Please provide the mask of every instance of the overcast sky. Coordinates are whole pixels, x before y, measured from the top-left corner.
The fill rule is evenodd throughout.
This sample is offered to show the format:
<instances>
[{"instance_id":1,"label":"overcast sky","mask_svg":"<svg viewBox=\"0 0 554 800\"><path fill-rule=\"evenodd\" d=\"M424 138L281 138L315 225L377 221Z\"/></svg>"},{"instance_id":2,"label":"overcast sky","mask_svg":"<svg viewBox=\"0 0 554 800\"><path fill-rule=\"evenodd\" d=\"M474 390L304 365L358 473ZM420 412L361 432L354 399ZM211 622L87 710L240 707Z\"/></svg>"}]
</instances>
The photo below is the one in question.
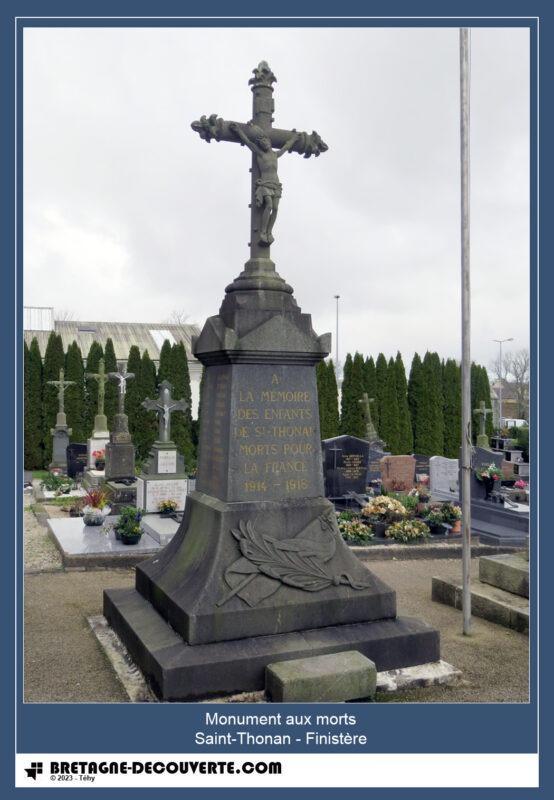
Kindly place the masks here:
<instances>
[{"instance_id":1,"label":"overcast sky","mask_svg":"<svg viewBox=\"0 0 554 800\"><path fill-rule=\"evenodd\" d=\"M283 191L271 255L280 274L293 285L299 306L311 315L318 335L331 330L335 340L335 294L340 294L340 352L394 355L399 348L408 363L415 351L436 350L443 356L460 358L459 62L457 29L26 29L24 36L24 303L71 311L74 319L162 322L176 309L198 324L217 312L226 286L248 259L250 153L236 144L201 141L189 123L213 111L229 120L249 121L251 114L250 70L265 58L275 72L275 126L319 132L330 148L317 159L285 154L278 164ZM489 366L498 349L491 339L514 336L513 349L529 345L529 36L526 28L472 30L471 190L472 358Z\"/></svg>"}]
</instances>

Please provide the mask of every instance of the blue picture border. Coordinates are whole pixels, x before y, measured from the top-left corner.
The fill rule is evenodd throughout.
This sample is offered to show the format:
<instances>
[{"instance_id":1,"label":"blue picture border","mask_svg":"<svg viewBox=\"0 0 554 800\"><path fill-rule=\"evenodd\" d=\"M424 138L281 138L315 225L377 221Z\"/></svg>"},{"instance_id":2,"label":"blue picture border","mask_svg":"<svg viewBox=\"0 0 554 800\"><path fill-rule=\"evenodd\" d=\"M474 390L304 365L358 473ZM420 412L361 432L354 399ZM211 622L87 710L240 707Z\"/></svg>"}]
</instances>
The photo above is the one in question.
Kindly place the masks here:
<instances>
[{"instance_id":1,"label":"blue picture border","mask_svg":"<svg viewBox=\"0 0 554 800\"><path fill-rule=\"evenodd\" d=\"M550 320L546 304L552 295L551 252L551 225L543 225L537 238L539 200L542 220L549 219L548 177L553 174L549 144L540 150L540 187L536 181L538 159L537 132L542 143L552 142L548 78L552 73L552 13L547 2L386 2L306 3L300 8L288 0L279 4L279 20L260 16L260 2L233 3L231 20L231 5L224 2L146 2L91 3L49 2L9 3L1 10L3 114L1 158L6 179L2 184L4 262L2 304L3 343L18 393L10 394L8 379L1 399L5 432L13 429L16 470L8 470L3 483L4 534L2 595L6 631L2 687L9 714L3 714L2 782L7 789L13 784L14 752L124 752L130 739L133 752L223 752L224 746L196 748L189 734L200 726L207 707L199 705L66 704L21 704L22 648L21 614L15 626L14 598L21 612L22 584L14 597L15 564L21 576L22 538L22 345L21 320L22 296L22 220L21 79L15 85L14 60L17 40L18 76L22 74L22 35L26 26L254 26L267 25L314 26L493 26L529 27L531 38L531 261L532 447L536 457L531 469L533 486L532 529L536 534L538 522L544 532L539 550L536 538L532 543L532 585L541 587L543 638L539 643L537 624L539 613L536 591L532 593L531 660L531 702L527 704L377 704L352 706L360 721L357 732L367 732L372 752L467 752L516 753L537 751L538 658L546 676L540 685L541 734L547 724L550 699L548 621L548 564L553 561L547 510L536 489L548 464L552 434L546 418L540 430L541 450L537 446L540 401L549 399L548 353L544 370L540 371L541 342L547 345ZM397 797L465 796L470 790L317 790L302 790L302 797L375 796ZM186 796L227 797L261 796L260 791L239 789L211 790L193 790ZM487 790L487 796L526 798L538 793L532 790ZM541 84L540 131L536 131L538 78L537 59L540 65ZM541 761L541 788L551 784L548 759ZM346 17L371 15L375 19L315 18L340 14ZM18 208L14 207L14 169L17 165ZM286 790L266 790L263 796L280 797ZM309 752L337 752L336 748L314 747ZM241 749L251 753L269 751L266 746ZM540 251L543 267L538 281L537 266ZM157 19L129 19L130 15L149 17L156 15ZM184 14L198 19L169 19ZM17 123L18 142L10 120ZM12 655L17 651L17 676ZM241 711L260 707L240 706ZM18 163L13 164L17 144ZM229 751L242 752L234 744ZM14 119L17 98L18 120ZM14 733L17 716L17 740Z\"/></svg>"}]
</instances>

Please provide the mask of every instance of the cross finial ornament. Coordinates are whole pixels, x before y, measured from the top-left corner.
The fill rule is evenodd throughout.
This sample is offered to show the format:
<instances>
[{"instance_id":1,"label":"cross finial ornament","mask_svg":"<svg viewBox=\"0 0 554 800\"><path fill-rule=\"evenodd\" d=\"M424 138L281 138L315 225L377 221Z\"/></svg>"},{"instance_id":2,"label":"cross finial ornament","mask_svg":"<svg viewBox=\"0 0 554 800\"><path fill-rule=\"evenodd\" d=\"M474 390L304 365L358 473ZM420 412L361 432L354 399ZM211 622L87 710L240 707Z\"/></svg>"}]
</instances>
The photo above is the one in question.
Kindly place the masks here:
<instances>
[{"instance_id":1,"label":"cross finial ornament","mask_svg":"<svg viewBox=\"0 0 554 800\"><path fill-rule=\"evenodd\" d=\"M127 372L127 367L126 362L118 362L118 371L107 373L110 379L118 381L118 414L124 414L124 402L126 390L126 385L127 381L135 377L134 373Z\"/></svg>"},{"instance_id":2,"label":"cross finial ornament","mask_svg":"<svg viewBox=\"0 0 554 800\"><path fill-rule=\"evenodd\" d=\"M488 414L492 414L492 409L486 408L484 399L479 402L479 408L474 409L474 415L479 416L479 433L477 437L477 445L484 448L489 448L489 441L486 432L486 418Z\"/></svg>"},{"instance_id":3,"label":"cross finial ornament","mask_svg":"<svg viewBox=\"0 0 554 800\"><path fill-rule=\"evenodd\" d=\"M184 399L178 400L174 400L171 395L173 387L169 381L165 380L160 383L159 390L159 396L155 399L146 398L141 405L147 410L151 410L156 412L158 416L159 433L158 434L158 441L166 443L171 441L170 436L170 418L172 413L176 411L184 411L189 407Z\"/></svg>"},{"instance_id":4,"label":"cross finial ornament","mask_svg":"<svg viewBox=\"0 0 554 800\"><path fill-rule=\"evenodd\" d=\"M51 380L46 383L53 385L58 387L58 398L59 406L58 413L61 414L65 413L64 404L64 400L65 390L68 386L73 385L76 381L66 381L64 378L64 369L60 367L59 376L59 380Z\"/></svg>"},{"instance_id":5,"label":"cross finial ornament","mask_svg":"<svg viewBox=\"0 0 554 800\"><path fill-rule=\"evenodd\" d=\"M104 416L105 385L108 381L108 376L105 372L105 363L103 358L99 359L98 373L85 373L85 377L88 379L95 379L98 383L98 403L97 416Z\"/></svg>"},{"instance_id":6,"label":"cross finial ornament","mask_svg":"<svg viewBox=\"0 0 554 800\"><path fill-rule=\"evenodd\" d=\"M277 79L266 61L261 61L253 71L254 76L249 82L253 95L252 121L241 123L225 120L215 114L204 116L190 125L208 144L211 140L234 142L247 146L252 153L251 216L250 263L260 260L267 263L260 266L269 271L269 249L274 240L273 230L282 193L282 185L278 179L277 161L285 152L296 152L308 158L312 155L317 156L329 148L314 130L311 134L272 127L274 110L273 85Z\"/></svg>"}]
</instances>

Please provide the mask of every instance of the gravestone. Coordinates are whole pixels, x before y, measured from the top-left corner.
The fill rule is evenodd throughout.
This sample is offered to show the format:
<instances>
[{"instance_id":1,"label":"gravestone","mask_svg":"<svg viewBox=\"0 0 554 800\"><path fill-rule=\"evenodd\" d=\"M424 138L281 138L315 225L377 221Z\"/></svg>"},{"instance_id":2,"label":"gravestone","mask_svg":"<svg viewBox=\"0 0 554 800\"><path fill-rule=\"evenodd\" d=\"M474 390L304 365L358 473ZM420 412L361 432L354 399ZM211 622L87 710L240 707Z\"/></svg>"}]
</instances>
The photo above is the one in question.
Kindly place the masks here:
<instances>
[{"instance_id":1,"label":"gravestone","mask_svg":"<svg viewBox=\"0 0 554 800\"><path fill-rule=\"evenodd\" d=\"M176 511L183 511L187 490L187 481L184 466L183 457L178 453L176 444L171 440L170 427L171 414L175 411L185 411L188 406L184 400L175 401L172 397L172 385L164 379L159 386L159 396L155 400L145 399L142 404L145 409L157 411L158 419L158 437L151 450L149 457L137 480L137 506L148 513L158 512L160 502L171 499L177 503Z\"/></svg>"},{"instance_id":2,"label":"gravestone","mask_svg":"<svg viewBox=\"0 0 554 800\"><path fill-rule=\"evenodd\" d=\"M385 456L390 455L389 451L384 451L380 445L373 445L369 447L368 456L368 484L369 484L375 481L381 481L381 459Z\"/></svg>"},{"instance_id":3,"label":"gravestone","mask_svg":"<svg viewBox=\"0 0 554 800\"><path fill-rule=\"evenodd\" d=\"M472 469L471 490L472 499L483 500L486 494L486 490L484 484L476 478L475 473L479 468L493 464L501 470L504 459L504 454L503 450L496 451L476 446L472 448L471 465Z\"/></svg>"},{"instance_id":4,"label":"gravestone","mask_svg":"<svg viewBox=\"0 0 554 800\"><path fill-rule=\"evenodd\" d=\"M416 461L415 457L411 455L398 456L388 455L380 459L381 480L383 487L388 491L394 491L405 492L412 489L415 481L415 465Z\"/></svg>"},{"instance_id":5,"label":"gravestone","mask_svg":"<svg viewBox=\"0 0 554 800\"><path fill-rule=\"evenodd\" d=\"M343 435L325 440L322 443L325 496L337 498L342 497L351 491L363 495L366 490L370 446L367 441L353 436Z\"/></svg>"},{"instance_id":6,"label":"gravestone","mask_svg":"<svg viewBox=\"0 0 554 800\"><path fill-rule=\"evenodd\" d=\"M134 373L128 373L124 363L119 363L117 372L109 373L109 378L118 382L118 412L114 416L113 429L110 433L110 439L105 449L105 480L110 492L110 504L113 512L117 513L123 506L135 504L136 500L135 452L128 427L128 418L124 411L124 403L127 381L134 378Z\"/></svg>"},{"instance_id":7,"label":"gravestone","mask_svg":"<svg viewBox=\"0 0 554 800\"><path fill-rule=\"evenodd\" d=\"M98 385L98 395L97 412L95 416L92 434L87 443L88 447L88 468L92 470L95 466L95 461L94 452L104 450L109 441L109 435L107 422L107 418L104 412L105 390L105 384L108 382L109 378L105 371L105 363L103 357L99 361L98 373L85 373L85 378L95 380Z\"/></svg>"},{"instance_id":8,"label":"gravestone","mask_svg":"<svg viewBox=\"0 0 554 800\"><path fill-rule=\"evenodd\" d=\"M452 493L456 498L459 493L459 463L458 459L452 459L441 456L433 456L429 460L430 489L432 493L447 494Z\"/></svg>"},{"instance_id":9,"label":"gravestone","mask_svg":"<svg viewBox=\"0 0 554 800\"><path fill-rule=\"evenodd\" d=\"M492 409L486 408L485 400L481 400L479 404L479 408L473 410L474 416L478 417L479 423L479 433L476 438L477 447L485 448L489 448L489 440L486 431L486 421L487 415L492 414Z\"/></svg>"},{"instance_id":10,"label":"gravestone","mask_svg":"<svg viewBox=\"0 0 554 800\"><path fill-rule=\"evenodd\" d=\"M51 429L51 434L53 438L52 453L52 461L49 467L50 470L55 469L67 473L67 449L72 431L68 426L64 406L64 397L66 388L76 382L64 380L64 370L62 367L59 372L59 379L47 381L49 385L57 386L58 390L58 402L59 406L56 421L55 427Z\"/></svg>"},{"instance_id":11,"label":"gravestone","mask_svg":"<svg viewBox=\"0 0 554 800\"><path fill-rule=\"evenodd\" d=\"M81 475L83 475L87 467L88 459L87 445L83 443L79 443L73 442L67 446L66 452L67 462L67 472L68 476L74 479Z\"/></svg>"},{"instance_id":12,"label":"gravestone","mask_svg":"<svg viewBox=\"0 0 554 800\"><path fill-rule=\"evenodd\" d=\"M428 455L416 454L412 454L415 459L415 473L416 477L421 475L425 475L429 476L430 462L430 458Z\"/></svg>"},{"instance_id":13,"label":"gravestone","mask_svg":"<svg viewBox=\"0 0 554 800\"><path fill-rule=\"evenodd\" d=\"M262 61L252 79L253 121L247 124L231 123L212 115L192 124L203 139L243 143L253 152L250 257L241 274L228 286L218 315L208 318L192 349L205 368L196 491L188 493L182 523L172 541L153 559L136 568L136 589L115 589L104 592L104 614L162 699L176 700L264 688L264 667L277 661L355 650L373 660L379 670L440 660L438 632L419 620L397 617L395 592L368 570L341 539L333 506L324 495L315 365L331 351L330 334L318 336L269 256L281 186L277 179L277 158L287 150L310 155L327 149L318 135L273 129L273 72Z\"/></svg>"}]
</instances>

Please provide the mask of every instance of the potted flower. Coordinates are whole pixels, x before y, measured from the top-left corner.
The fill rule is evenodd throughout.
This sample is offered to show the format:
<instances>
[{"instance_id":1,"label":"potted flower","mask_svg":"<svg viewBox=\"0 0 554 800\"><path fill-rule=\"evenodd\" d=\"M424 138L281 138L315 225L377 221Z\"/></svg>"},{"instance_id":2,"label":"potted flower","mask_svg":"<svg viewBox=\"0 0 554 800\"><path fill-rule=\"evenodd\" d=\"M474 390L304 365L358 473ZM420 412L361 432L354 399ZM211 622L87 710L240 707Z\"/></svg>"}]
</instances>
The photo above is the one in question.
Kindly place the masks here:
<instances>
[{"instance_id":1,"label":"potted flower","mask_svg":"<svg viewBox=\"0 0 554 800\"><path fill-rule=\"evenodd\" d=\"M351 545L364 545L369 543L375 537L370 526L365 524L363 520L359 517L343 518L339 514L338 523L339 530L344 541Z\"/></svg>"},{"instance_id":2,"label":"potted flower","mask_svg":"<svg viewBox=\"0 0 554 800\"><path fill-rule=\"evenodd\" d=\"M93 451L92 455L95 464L95 468L100 471L104 471L105 467L105 449L101 449Z\"/></svg>"},{"instance_id":3,"label":"potted flower","mask_svg":"<svg viewBox=\"0 0 554 800\"><path fill-rule=\"evenodd\" d=\"M83 517L83 510L85 502L84 498L79 498L70 506L69 511L69 516L73 518L79 517Z\"/></svg>"},{"instance_id":4,"label":"potted flower","mask_svg":"<svg viewBox=\"0 0 554 800\"><path fill-rule=\"evenodd\" d=\"M138 543L142 535L140 524L142 517L142 511L133 506L126 506L121 509L119 518L114 526L115 530L116 536L124 545L132 545Z\"/></svg>"},{"instance_id":5,"label":"potted flower","mask_svg":"<svg viewBox=\"0 0 554 800\"><path fill-rule=\"evenodd\" d=\"M476 470L475 475L478 481L482 482L484 484L486 493L484 498L488 500L496 482L500 482L503 477L502 471L493 463L487 465L483 465Z\"/></svg>"},{"instance_id":6,"label":"potted flower","mask_svg":"<svg viewBox=\"0 0 554 800\"><path fill-rule=\"evenodd\" d=\"M384 495L373 497L370 501L362 510L362 515L370 519L376 536L382 537L385 533L388 524L403 519L408 515L408 511L402 503L394 498Z\"/></svg>"},{"instance_id":7,"label":"potted flower","mask_svg":"<svg viewBox=\"0 0 554 800\"><path fill-rule=\"evenodd\" d=\"M461 533L461 523L462 515L461 508L453 503L447 502L442 505L442 510L443 522L451 526L451 533Z\"/></svg>"},{"instance_id":8,"label":"potted flower","mask_svg":"<svg viewBox=\"0 0 554 800\"><path fill-rule=\"evenodd\" d=\"M388 527L385 533L386 537L402 543L409 543L421 540L425 541L429 536L430 530L427 524L420 520L416 519L406 519L394 523Z\"/></svg>"},{"instance_id":9,"label":"potted flower","mask_svg":"<svg viewBox=\"0 0 554 800\"><path fill-rule=\"evenodd\" d=\"M437 503L434 503L429 506L424 515L424 521L432 535L442 535L445 533L444 522L445 522L443 514L442 505Z\"/></svg>"},{"instance_id":10,"label":"potted flower","mask_svg":"<svg viewBox=\"0 0 554 800\"><path fill-rule=\"evenodd\" d=\"M168 517L172 514L176 512L178 505L176 501L171 499L167 499L159 502L158 505L158 511L161 517Z\"/></svg>"},{"instance_id":11,"label":"potted flower","mask_svg":"<svg viewBox=\"0 0 554 800\"><path fill-rule=\"evenodd\" d=\"M105 519L110 513L111 509L108 503L108 495L104 490L97 488L89 490L85 496L83 510L83 520L85 525L97 526L102 525Z\"/></svg>"},{"instance_id":12,"label":"potted flower","mask_svg":"<svg viewBox=\"0 0 554 800\"><path fill-rule=\"evenodd\" d=\"M513 488L510 494L512 499L517 502L527 502L528 498L528 483L521 479L519 479L514 482Z\"/></svg>"}]
</instances>

